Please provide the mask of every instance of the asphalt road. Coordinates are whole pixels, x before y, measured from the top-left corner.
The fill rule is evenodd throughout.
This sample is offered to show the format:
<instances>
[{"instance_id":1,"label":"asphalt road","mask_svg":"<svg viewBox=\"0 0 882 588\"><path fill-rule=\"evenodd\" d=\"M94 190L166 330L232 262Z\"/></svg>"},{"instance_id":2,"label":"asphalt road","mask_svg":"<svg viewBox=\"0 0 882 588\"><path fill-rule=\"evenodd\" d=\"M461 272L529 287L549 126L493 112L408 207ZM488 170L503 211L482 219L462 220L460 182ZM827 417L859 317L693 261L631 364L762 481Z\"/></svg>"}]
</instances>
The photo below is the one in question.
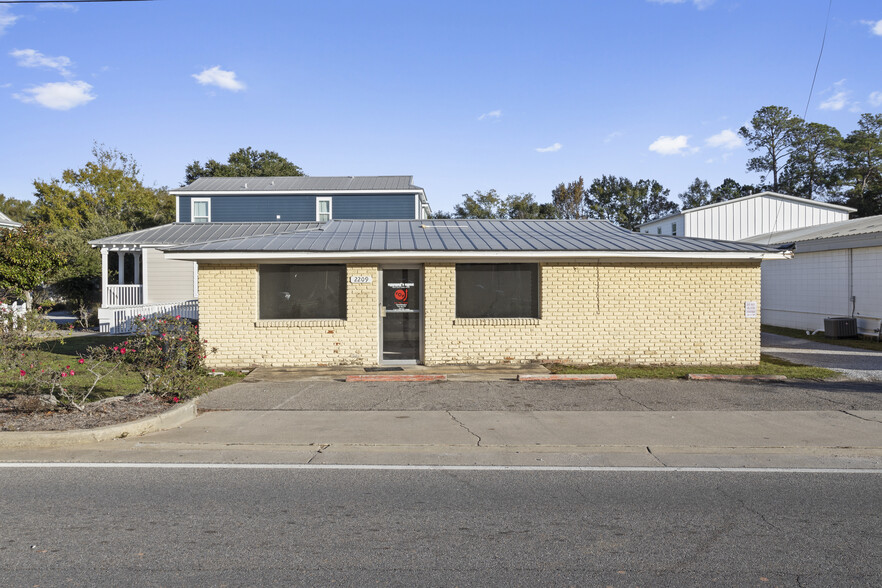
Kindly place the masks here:
<instances>
[{"instance_id":1,"label":"asphalt road","mask_svg":"<svg viewBox=\"0 0 882 588\"><path fill-rule=\"evenodd\" d=\"M882 474L638 472L514 472L143 469L85 469L1 469L0 477L0 564L6 586L107 585L430 585L600 585L879 586L882 579Z\"/></svg>"},{"instance_id":2,"label":"asphalt road","mask_svg":"<svg viewBox=\"0 0 882 588\"><path fill-rule=\"evenodd\" d=\"M670 380L624 380L608 382L572 382L530 383L505 380L470 382L403 383L399 382L365 383L346 383L338 381L301 381L282 382L245 382L213 391L200 399L200 408L206 410L276 410L503 411L746 411L882 410L882 386L878 382L818 381L756 382L752 383Z\"/></svg>"}]
</instances>

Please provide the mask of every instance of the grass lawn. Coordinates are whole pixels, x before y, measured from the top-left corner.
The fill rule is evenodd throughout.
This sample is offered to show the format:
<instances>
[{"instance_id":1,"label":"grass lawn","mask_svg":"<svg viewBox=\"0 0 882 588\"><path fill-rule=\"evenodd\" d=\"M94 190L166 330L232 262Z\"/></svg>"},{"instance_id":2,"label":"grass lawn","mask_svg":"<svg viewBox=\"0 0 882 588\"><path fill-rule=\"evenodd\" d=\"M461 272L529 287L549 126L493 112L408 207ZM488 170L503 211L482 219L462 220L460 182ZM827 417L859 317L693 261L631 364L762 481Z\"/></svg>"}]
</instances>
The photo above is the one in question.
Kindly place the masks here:
<instances>
[{"instance_id":1,"label":"grass lawn","mask_svg":"<svg viewBox=\"0 0 882 588\"><path fill-rule=\"evenodd\" d=\"M882 351L882 342L877 342L874 338L840 339L828 338L821 334L813 335L808 334L803 330L794 329L765 325L761 325L762 332L791 337L805 339L816 342L868 350L877 351Z\"/></svg>"},{"instance_id":2,"label":"grass lawn","mask_svg":"<svg viewBox=\"0 0 882 588\"><path fill-rule=\"evenodd\" d=\"M69 337L63 340L47 340L41 343L39 358L43 365L56 368L71 366L76 370L78 366L77 361L81 354L85 354L88 347L101 345L106 346L118 345L128 338L124 336L96 336ZM96 388L93 400L114 396L122 396L139 393L144 388L140 376L123 365L110 375L101 380ZM228 372L223 376L210 377L206 385L209 390L239 382L244 376L236 372L232 373ZM0 372L0 394L15 393L19 383L18 373ZM89 387L94 380L94 376L85 369L66 380L71 387Z\"/></svg>"},{"instance_id":3,"label":"grass lawn","mask_svg":"<svg viewBox=\"0 0 882 588\"><path fill-rule=\"evenodd\" d=\"M763 354L759 365L746 367L718 366L644 366L610 365L579 366L560 364L547 364L546 366L552 373L573 374L615 373L619 379L639 378L660 379L686 378L689 373L747 375L782 375L792 379L824 379L836 377L838 373L827 369L801 365Z\"/></svg>"}]
</instances>

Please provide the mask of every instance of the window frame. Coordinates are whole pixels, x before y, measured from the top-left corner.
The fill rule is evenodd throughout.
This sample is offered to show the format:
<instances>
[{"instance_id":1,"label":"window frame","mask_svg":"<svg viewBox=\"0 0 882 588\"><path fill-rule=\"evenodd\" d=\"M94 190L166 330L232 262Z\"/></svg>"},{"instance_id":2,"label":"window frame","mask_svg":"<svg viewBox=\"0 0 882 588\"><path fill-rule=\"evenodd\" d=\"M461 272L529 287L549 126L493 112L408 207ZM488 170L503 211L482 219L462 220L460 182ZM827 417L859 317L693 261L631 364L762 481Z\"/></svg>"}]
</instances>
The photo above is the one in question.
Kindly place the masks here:
<instances>
[{"instance_id":1,"label":"window frame","mask_svg":"<svg viewBox=\"0 0 882 588\"><path fill-rule=\"evenodd\" d=\"M316 197L316 222L330 222L333 218L333 213L332 209L333 205L333 201L331 197ZM321 202L328 202L328 209L327 213L321 213ZM321 220L321 214L327 214L329 218L325 221Z\"/></svg>"},{"instance_id":2,"label":"window frame","mask_svg":"<svg viewBox=\"0 0 882 588\"><path fill-rule=\"evenodd\" d=\"M673 236L677 236L677 224L675 221L671 226L671 233Z\"/></svg>"},{"instance_id":3,"label":"window frame","mask_svg":"<svg viewBox=\"0 0 882 588\"><path fill-rule=\"evenodd\" d=\"M454 315L456 319L541 319L542 273L542 265L538 263L521 262L499 263L492 262L490 263L456 263L454 271ZM533 297L531 312L525 315L512 316L500 314L485 316L472 316L461 314L459 299L459 271L461 266L524 266L532 268L530 285Z\"/></svg>"},{"instance_id":4,"label":"window frame","mask_svg":"<svg viewBox=\"0 0 882 588\"><path fill-rule=\"evenodd\" d=\"M211 219L211 198L192 198L190 204L191 204L190 217L190 223L201 223L203 222L208 223L212 222ZM194 220L198 217L195 214L195 205L198 203L203 203L203 202L207 204L207 216L200 215L198 218L206 218L206 221L200 221Z\"/></svg>"},{"instance_id":5,"label":"window frame","mask_svg":"<svg viewBox=\"0 0 882 588\"><path fill-rule=\"evenodd\" d=\"M259 322L278 321L346 321L348 312L348 270L346 264L310 264L302 263L270 264L258 264L256 312L256 317ZM338 310L339 314L335 316L297 317L264 317L262 302L262 268L278 268L286 267L290 273L294 268L336 268L340 270L340 286L341 290L338 295L339 301Z\"/></svg>"}]
</instances>

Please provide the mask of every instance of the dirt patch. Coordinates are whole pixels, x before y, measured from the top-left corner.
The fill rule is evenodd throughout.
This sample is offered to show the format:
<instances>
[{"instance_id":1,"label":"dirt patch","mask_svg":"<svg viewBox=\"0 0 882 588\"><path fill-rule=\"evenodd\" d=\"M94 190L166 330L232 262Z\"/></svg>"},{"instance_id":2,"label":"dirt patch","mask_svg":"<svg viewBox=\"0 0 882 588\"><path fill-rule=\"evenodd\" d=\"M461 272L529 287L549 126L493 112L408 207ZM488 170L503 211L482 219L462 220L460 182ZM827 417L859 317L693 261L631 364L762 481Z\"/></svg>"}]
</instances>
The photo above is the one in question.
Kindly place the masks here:
<instances>
[{"instance_id":1,"label":"dirt patch","mask_svg":"<svg viewBox=\"0 0 882 588\"><path fill-rule=\"evenodd\" d=\"M36 397L9 395L0 397L0 431L57 431L77 429L88 429L127 422L164 412L177 405L147 394L140 394L132 396L121 397L90 403L84 411L54 407L40 407L40 399Z\"/></svg>"}]
</instances>

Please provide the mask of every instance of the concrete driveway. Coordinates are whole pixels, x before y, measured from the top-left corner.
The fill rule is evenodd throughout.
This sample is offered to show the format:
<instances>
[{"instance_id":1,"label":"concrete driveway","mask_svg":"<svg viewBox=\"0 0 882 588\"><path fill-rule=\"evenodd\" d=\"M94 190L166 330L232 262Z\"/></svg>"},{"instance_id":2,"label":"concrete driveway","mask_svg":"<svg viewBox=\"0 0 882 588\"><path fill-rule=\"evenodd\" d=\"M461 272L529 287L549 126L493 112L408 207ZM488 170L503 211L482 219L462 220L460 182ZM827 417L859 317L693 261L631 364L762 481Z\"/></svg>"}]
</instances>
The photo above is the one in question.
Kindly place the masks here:
<instances>
[{"instance_id":1,"label":"concrete driveway","mask_svg":"<svg viewBox=\"0 0 882 588\"><path fill-rule=\"evenodd\" d=\"M869 351L837 345L819 343L804 339L794 338L768 333L762 333L762 353L797 363L831 369L839 372L849 379L876 382L882 382L882 352Z\"/></svg>"}]
</instances>

